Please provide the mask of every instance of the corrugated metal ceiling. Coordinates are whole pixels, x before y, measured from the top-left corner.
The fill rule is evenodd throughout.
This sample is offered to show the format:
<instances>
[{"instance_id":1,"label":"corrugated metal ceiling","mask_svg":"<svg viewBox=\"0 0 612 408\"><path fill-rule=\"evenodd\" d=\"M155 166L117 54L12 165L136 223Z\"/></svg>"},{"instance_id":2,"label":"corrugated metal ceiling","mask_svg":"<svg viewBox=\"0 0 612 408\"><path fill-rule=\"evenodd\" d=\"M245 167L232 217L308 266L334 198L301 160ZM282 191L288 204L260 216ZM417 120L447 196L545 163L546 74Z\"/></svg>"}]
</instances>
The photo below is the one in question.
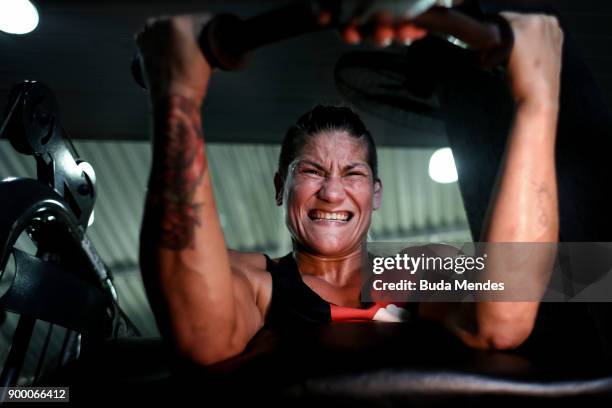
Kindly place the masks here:
<instances>
[{"instance_id":1,"label":"corrugated metal ceiling","mask_svg":"<svg viewBox=\"0 0 612 408\"><path fill-rule=\"evenodd\" d=\"M258 250L277 255L288 250L290 243L289 236L284 225L282 209L275 205L273 181L279 149L276 145L210 144L207 148L216 200L228 247L240 250ZM87 231L106 263L119 267L137 264L139 230L150 161L150 146L143 142L99 142L77 141L75 145L81 157L92 164L96 172L98 197L95 208L95 223ZM380 174L384 187L382 208L374 214L370 237L377 240L412 238L416 235L432 234L453 230L465 232L466 218L457 184L443 185L432 181L427 174L428 161L433 149L403 149L381 148L379 153ZM0 143L0 176L19 176L35 178L34 158L17 154L7 142Z\"/></svg>"},{"instance_id":2,"label":"corrugated metal ceiling","mask_svg":"<svg viewBox=\"0 0 612 408\"><path fill-rule=\"evenodd\" d=\"M96 172L98 197L95 208L95 222L87 231L102 258L113 270L122 306L145 335L156 335L157 331L144 292L138 268L138 239L151 153L147 142L116 142L76 141L75 146L81 157L92 164ZM275 205L273 178L280 146L272 145L209 144L207 147L213 185L227 244L233 249L265 252L274 256L287 253L291 247L289 235L284 223L282 209ZM381 148L379 152L380 174L384 184L383 204L380 210L374 213L370 236L371 240L438 241L466 241L470 238L461 197L456 183L445 185L432 182L427 173L428 161L433 149L403 149ZM7 141L0 141L0 177L12 176L35 177L34 158L16 153Z\"/></svg>"}]
</instances>

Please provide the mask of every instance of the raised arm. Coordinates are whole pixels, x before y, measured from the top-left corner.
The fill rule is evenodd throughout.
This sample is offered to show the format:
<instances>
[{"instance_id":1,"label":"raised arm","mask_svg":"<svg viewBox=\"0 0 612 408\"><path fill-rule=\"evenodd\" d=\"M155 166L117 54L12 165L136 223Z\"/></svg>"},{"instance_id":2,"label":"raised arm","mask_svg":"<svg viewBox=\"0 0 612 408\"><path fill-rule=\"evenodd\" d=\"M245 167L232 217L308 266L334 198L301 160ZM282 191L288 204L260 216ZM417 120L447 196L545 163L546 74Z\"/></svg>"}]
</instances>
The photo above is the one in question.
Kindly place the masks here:
<instances>
[{"instance_id":1,"label":"raised arm","mask_svg":"<svg viewBox=\"0 0 612 408\"><path fill-rule=\"evenodd\" d=\"M560 90L561 52L563 35L556 18L551 16L502 13L514 27L516 42L508 67L516 110L514 121L508 140L504 158L481 237L482 242L557 242L559 230L557 192L555 164L555 148Z\"/></svg>"},{"instance_id":2,"label":"raised arm","mask_svg":"<svg viewBox=\"0 0 612 408\"><path fill-rule=\"evenodd\" d=\"M559 218L555 162L555 148L560 91L560 77L563 34L555 17L504 13L505 17L512 23L517 41L509 63L512 91L516 106L516 113L499 176L481 238L481 242L557 243L559 233ZM466 336L465 340L484 347L513 348L525 341L532 331L539 305L537 301L521 302L477 302L475 311L477 335L472 338ZM520 273L520 277L534 288L543 288L548 282L553 265L555 253L551 246L540 246L531 250L532 259Z\"/></svg>"},{"instance_id":3,"label":"raised arm","mask_svg":"<svg viewBox=\"0 0 612 408\"><path fill-rule=\"evenodd\" d=\"M170 337L180 353L198 363L209 364L237 354L243 350L247 343L263 324L263 310L256 302L257 292L250 280L239 269L232 270L212 191L203 137L200 111L211 73L210 67L200 51L194 34L203 22L187 16L152 20L137 38L143 59L153 109L153 157L141 233L140 258L143 277L149 298L163 335Z\"/></svg>"},{"instance_id":4,"label":"raised arm","mask_svg":"<svg viewBox=\"0 0 612 408\"><path fill-rule=\"evenodd\" d=\"M560 88L561 54L563 35L556 18L551 16L504 13L505 17L511 22L515 36L515 44L509 63L509 70L516 111L513 124L480 241L494 243L554 243L558 241L559 223L555 161L555 147ZM424 316L444 320L457 335L468 345L480 348L511 349L523 343L531 334L540 302L534 301L515 302L489 301L469 304L422 305L421 312ZM535 292L545 287L553 267L555 253L554 248L541 246L533 249L528 262L515 271L513 279L519 279ZM487 273L496 274L496 266L500 266L505 279L510 278L504 267L508 257L503 248L494 248L500 254L497 265L488 264Z\"/></svg>"}]
</instances>

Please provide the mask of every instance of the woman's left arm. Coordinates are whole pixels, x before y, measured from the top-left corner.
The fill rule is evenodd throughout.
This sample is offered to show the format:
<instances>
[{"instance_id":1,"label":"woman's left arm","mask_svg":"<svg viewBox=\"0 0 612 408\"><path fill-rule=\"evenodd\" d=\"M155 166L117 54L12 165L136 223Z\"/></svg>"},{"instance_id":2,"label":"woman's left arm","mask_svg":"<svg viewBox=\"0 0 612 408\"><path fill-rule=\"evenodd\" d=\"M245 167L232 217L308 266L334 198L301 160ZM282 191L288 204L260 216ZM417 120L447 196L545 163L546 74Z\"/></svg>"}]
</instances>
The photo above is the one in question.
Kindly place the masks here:
<instances>
[{"instance_id":1,"label":"woman's left arm","mask_svg":"<svg viewBox=\"0 0 612 408\"><path fill-rule=\"evenodd\" d=\"M554 243L558 241L559 219L555 162L555 148L559 102L561 55L563 35L556 18L550 16L503 13L512 25L515 35L515 45L509 62L512 90L516 105L516 113L498 178L493 194L480 241L491 243ZM540 303L526 295L529 301L487 301L466 305L423 305L420 312L425 317L442 318L467 345L480 348L507 349L515 348L524 342L532 331ZM548 281L554 263L555 251L550 250L552 246L543 245L535 250L536 257L520 271L520 279L527 280L525 287L544 287ZM501 255L499 261L504 261L504 248L496 248ZM491 274L497 273L493 264Z\"/></svg>"},{"instance_id":2,"label":"woman's left arm","mask_svg":"<svg viewBox=\"0 0 612 408\"><path fill-rule=\"evenodd\" d=\"M534 243L531 248L517 246L516 250L522 253L529 251L529 262L524 263L513 279L520 279L525 287L542 289L548 282L554 262L555 252L551 245L539 245L536 243L554 243L558 241L559 220L555 164L556 104L549 101L526 101L518 104L514 126L509 139L505 157L491 203L480 241L490 243ZM456 331L467 345L482 348L507 349L515 348L524 342L532 331L539 305L531 293L514 293L517 297L524 296L526 301L484 301L473 304L472 310L474 322L469 325L474 331ZM489 277L501 277L500 281L509 278L506 266L512 253L508 244L489 250L497 253L497 262L489 253Z\"/></svg>"}]
</instances>

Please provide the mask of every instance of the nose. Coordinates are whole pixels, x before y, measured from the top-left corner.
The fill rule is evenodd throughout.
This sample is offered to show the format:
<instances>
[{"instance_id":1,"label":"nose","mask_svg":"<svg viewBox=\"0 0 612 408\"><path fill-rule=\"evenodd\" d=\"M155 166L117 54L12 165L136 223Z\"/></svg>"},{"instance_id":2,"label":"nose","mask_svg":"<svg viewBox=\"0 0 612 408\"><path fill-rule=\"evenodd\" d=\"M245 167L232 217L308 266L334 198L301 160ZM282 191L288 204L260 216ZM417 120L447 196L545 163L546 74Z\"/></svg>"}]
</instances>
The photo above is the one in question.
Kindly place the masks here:
<instances>
[{"instance_id":1,"label":"nose","mask_svg":"<svg viewBox=\"0 0 612 408\"><path fill-rule=\"evenodd\" d=\"M341 177L332 176L326 178L318 193L318 198L324 201L332 203L336 202L340 202L344 200L346 193L342 182Z\"/></svg>"}]
</instances>

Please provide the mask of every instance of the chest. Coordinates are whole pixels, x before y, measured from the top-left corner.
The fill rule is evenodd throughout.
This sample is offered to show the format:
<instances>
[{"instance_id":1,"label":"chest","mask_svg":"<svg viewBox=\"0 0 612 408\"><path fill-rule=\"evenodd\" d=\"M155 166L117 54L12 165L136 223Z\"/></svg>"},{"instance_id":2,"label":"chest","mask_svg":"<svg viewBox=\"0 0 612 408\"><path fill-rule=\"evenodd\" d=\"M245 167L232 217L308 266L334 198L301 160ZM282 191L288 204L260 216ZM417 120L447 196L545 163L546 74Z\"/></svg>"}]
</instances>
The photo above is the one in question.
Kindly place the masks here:
<instances>
[{"instance_id":1,"label":"chest","mask_svg":"<svg viewBox=\"0 0 612 408\"><path fill-rule=\"evenodd\" d=\"M316 293L324 300L331 304L335 305L358 308L362 306L361 297L361 279L355 279L354 281L344 285L334 285L318 277L308 276L303 276L302 279L307 286Z\"/></svg>"}]
</instances>

